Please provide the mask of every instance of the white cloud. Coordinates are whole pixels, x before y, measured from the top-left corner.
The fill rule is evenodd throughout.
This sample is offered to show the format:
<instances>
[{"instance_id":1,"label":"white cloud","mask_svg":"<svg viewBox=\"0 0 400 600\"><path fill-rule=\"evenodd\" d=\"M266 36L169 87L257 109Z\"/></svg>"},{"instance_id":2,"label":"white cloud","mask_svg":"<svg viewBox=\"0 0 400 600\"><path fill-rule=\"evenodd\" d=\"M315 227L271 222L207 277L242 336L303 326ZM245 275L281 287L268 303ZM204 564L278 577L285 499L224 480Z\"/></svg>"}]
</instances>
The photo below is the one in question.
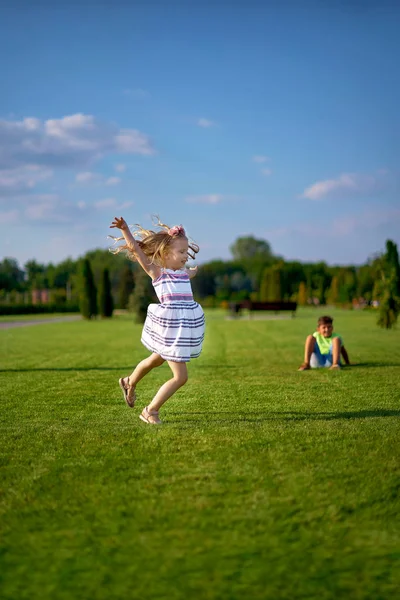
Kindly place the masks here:
<instances>
[{"instance_id":1,"label":"white cloud","mask_svg":"<svg viewBox=\"0 0 400 600\"><path fill-rule=\"evenodd\" d=\"M114 136L113 141L115 145L115 151L118 153L127 154L152 155L156 153L150 142L148 136L136 130L130 129L122 129L119 133Z\"/></svg>"},{"instance_id":2,"label":"white cloud","mask_svg":"<svg viewBox=\"0 0 400 600\"><path fill-rule=\"evenodd\" d=\"M114 176L113 177L109 177L105 182L106 185L110 186L117 185L121 182L121 178Z\"/></svg>"},{"instance_id":3,"label":"white cloud","mask_svg":"<svg viewBox=\"0 0 400 600\"><path fill-rule=\"evenodd\" d=\"M109 197L111 198L106 198L98 201L94 203L94 207L99 210L110 209L112 208L115 209L121 210L129 207L133 205L133 202L129 202L119 203L118 202L115 197Z\"/></svg>"},{"instance_id":4,"label":"white cloud","mask_svg":"<svg viewBox=\"0 0 400 600\"><path fill-rule=\"evenodd\" d=\"M94 203L94 207L100 210L107 208L117 207L116 206L117 202L115 198L105 198Z\"/></svg>"},{"instance_id":5,"label":"white cloud","mask_svg":"<svg viewBox=\"0 0 400 600\"><path fill-rule=\"evenodd\" d=\"M61 197L55 194L39 194L37 195L28 196L24 198L26 206L24 212L25 217L30 221L38 221L42 223L64 223L72 221L72 216L69 209L71 208Z\"/></svg>"},{"instance_id":6,"label":"white cloud","mask_svg":"<svg viewBox=\"0 0 400 600\"><path fill-rule=\"evenodd\" d=\"M210 128L216 125L217 124L213 121L205 118L199 118L197 122L197 124L199 127L206 128Z\"/></svg>"},{"instance_id":7,"label":"white cloud","mask_svg":"<svg viewBox=\"0 0 400 600\"><path fill-rule=\"evenodd\" d=\"M219 194L209 194L207 195L190 196L186 198L186 202L191 203L213 204L217 204L221 202L224 198L223 195Z\"/></svg>"},{"instance_id":8,"label":"white cloud","mask_svg":"<svg viewBox=\"0 0 400 600\"><path fill-rule=\"evenodd\" d=\"M332 236L337 237L342 237L349 236L358 231L362 231L374 229L385 225L398 223L400 227L400 209L384 209L382 210L369 210L357 215L350 215L334 219L331 228Z\"/></svg>"},{"instance_id":9,"label":"white cloud","mask_svg":"<svg viewBox=\"0 0 400 600\"><path fill-rule=\"evenodd\" d=\"M19 216L19 211L15 209L11 209L13 210L3 211L5 212L0 212L0 223L3 224L9 224L14 223L18 220Z\"/></svg>"},{"instance_id":10,"label":"white cloud","mask_svg":"<svg viewBox=\"0 0 400 600\"><path fill-rule=\"evenodd\" d=\"M33 189L37 184L52 177L53 172L52 170L42 166L33 164L30 164L8 169L0 169L0 196L7 196Z\"/></svg>"},{"instance_id":11,"label":"white cloud","mask_svg":"<svg viewBox=\"0 0 400 600\"><path fill-rule=\"evenodd\" d=\"M376 177L352 173L344 173L335 179L333 179L318 181L304 190L300 197L312 200L319 200L335 192L341 192L345 191L354 192L367 192L372 190L375 186L377 182Z\"/></svg>"},{"instance_id":12,"label":"white cloud","mask_svg":"<svg viewBox=\"0 0 400 600\"><path fill-rule=\"evenodd\" d=\"M117 208L122 210L123 209L131 207L134 203L130 201L127 201L117 206Z\"/></svg>"},{"instance_id":13,"label":"white cloud","mask_svg":"<svg viewBox=\"0 0 400 600\"><path fill-rule=\"evenodd\" d=\"M146 156L155 155L155 150L148 136L135 129L121 129L114 124L100 122L93 115L76 114L57 119L51 119L44 121L33 118L26 118L21 121L0 120L0 169L9 169L32 164L52 167L56 166L67 167L79 167L90 164L108 154L136 154Z\"/></svg>"},{"instance_id":14,"label":"white cloud","mask_svg":"<svg viewBox=\"0 0 400 600\"><path fill-rule=\"evenodd\" d=\"M270 159L269 157L261 155L256 155L254 156L253 156L252 160L257 163L261 164L269 161Z\"/></svg>"},{"instance_id":15,"label":"white cloud","mask_svg":"<svg viewBox=\"0 0 400 600\"><path fill-rule=\"evenodd\" d=\"M268 230L264 234L266 238L272 240L286 237L290 238L298 234L305 236L312 239L319 231L323 231L326 238L336 239L350 237L358 233L362 234L367 231L371 231L383 226L394 225L400 222L400 209L384 208L386 209L373 209L365 211L361 213L345 215L332 220L328 228L325 223L315 222L304 222Z\"/></svg>"},{"instance_id":16,"label":"white cloud","mask_svg":"<svg viewBox=\"0 0 400 600\"><path fill-rule=\"evenodd\" d=\"M100 182L102 179L102 175L99 174L94 172L90 172L86 171L86 172L79 173L77 174L75 179L77 183L87 184Z\"/></svg>"},{"instance_id":17,"label":"white cloud","mask_svg":"<svg viewBox=\"0 0 400 600\"><path fill-rule=\"evenodd\" d=\"M18 220L21 225L41 225L72 224L75 220L79 208L76 202L71 202L59 195L54 193L27 193L23 194L15 194L12 198L12 214L5 198L0 202L3 206L3 218L11 219L15 220L15 216L18 212ZM84 208L81 206L79 212Z\"/></svg>"},{"instance_id":18,"label":"white cloud","mask_svg":"<svg viewBox=\"0 0 400 600\"><path fill-rule=\"evenodd\" d=\"M126 168L126 165L124 164L118 164L114 166L116 172L121 173L125 172Z\"/></svg>"},{"instance_id":19,"label":"white cloud","mask_svg":"<svg viewBox=\"0 0 400 600\"><path fill-rule=\"evenodd\" d=\"M268 168L265 168L261 169L261 171L262 175L267 176L267 177L271 175L272 174L272 170Z\"/></svg>"},{"instance_id":20,"label":"white cloud","mask_svg":"<svg viewBox=\"0 0 400 600\"><path fill-rule=\"evenodd\" d=\"M118 185L121 181L121 177L112 176L107 178L101 174L93 172L87 171L86 172L78 173L76 176L75 180L77 184L88 185L98 185L103 184L109 186Z\"/></svg>"}]
</instances>

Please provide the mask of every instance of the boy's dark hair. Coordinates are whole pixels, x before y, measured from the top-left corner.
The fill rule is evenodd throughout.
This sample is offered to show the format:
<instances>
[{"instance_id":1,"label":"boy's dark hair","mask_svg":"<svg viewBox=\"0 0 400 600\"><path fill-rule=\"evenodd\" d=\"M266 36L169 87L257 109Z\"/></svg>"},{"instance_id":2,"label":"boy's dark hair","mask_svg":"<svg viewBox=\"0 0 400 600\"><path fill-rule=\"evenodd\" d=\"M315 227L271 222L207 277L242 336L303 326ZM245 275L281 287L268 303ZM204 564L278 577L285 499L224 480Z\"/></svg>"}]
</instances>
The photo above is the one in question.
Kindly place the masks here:
<instances>
[{"instance_id":1,"label":"boy's dark hair","mask_svg":"<svg viewBox=\"0 0 400 600\"><path fill-rule=\"evenodd\" d=\"M318 326L323 325L328 325L333 323L333 318L332 318L329 316L323 316L318 319Z\"/></svg>"}]
</instances>

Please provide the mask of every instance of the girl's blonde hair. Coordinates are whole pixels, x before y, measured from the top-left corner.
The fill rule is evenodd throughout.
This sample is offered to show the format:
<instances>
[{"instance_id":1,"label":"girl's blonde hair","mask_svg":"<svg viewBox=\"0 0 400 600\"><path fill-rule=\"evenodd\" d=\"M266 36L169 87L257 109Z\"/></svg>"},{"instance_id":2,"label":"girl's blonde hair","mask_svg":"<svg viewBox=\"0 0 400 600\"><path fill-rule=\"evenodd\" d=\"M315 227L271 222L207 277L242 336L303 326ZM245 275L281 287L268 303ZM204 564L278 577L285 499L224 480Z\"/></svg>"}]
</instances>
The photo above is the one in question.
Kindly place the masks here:
<instances>
[{"instance_id":1,"label":"girl's blonde hair","mask_svg":"<svg viewBox=\"0 0 400 600\"><path fill-rule=\"evenodd\" d=\"M188 254L193 260L199 251L199 246L188 238L182 225L170 227L160 221L159 216L154 224L160 230L156 231L145 229L138 224L135 224L136 229L131 232L141 249L151 262L160 266L165 266L165 259L168 253L168 249L176 239L187 239L189 243L188 250ZM114 254L125 253L128 258L133 261L137 260L133 252L125 244L109 249ZM108 236L115 240L114 244L124 239L123 236L117 238L113 236Z\"/></svg>"}]
</instances>

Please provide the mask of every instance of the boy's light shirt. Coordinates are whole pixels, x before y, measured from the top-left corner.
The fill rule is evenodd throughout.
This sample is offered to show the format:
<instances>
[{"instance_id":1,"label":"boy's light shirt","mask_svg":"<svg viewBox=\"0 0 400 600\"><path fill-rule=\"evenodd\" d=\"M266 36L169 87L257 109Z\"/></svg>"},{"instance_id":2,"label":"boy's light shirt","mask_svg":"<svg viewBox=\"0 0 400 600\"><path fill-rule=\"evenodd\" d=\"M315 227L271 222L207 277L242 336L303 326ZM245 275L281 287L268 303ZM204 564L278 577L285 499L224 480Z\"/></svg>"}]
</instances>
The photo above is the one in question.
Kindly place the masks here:
<instances>
[{"instance_id":1,"label":"boy's light shirt","mask_svg":"<svg viewBox=\"0 0 400 600\"><path fill-rule=\"evenodd\" d=\"M327 338L317 331L313 335L313 336L316 340L321 354L329 354L331 350L331 346L333 338L338 337L339 337L343 345L343 341L340 335L336 333L332 333L332 336Z\"/></svg>"}]
</instances>

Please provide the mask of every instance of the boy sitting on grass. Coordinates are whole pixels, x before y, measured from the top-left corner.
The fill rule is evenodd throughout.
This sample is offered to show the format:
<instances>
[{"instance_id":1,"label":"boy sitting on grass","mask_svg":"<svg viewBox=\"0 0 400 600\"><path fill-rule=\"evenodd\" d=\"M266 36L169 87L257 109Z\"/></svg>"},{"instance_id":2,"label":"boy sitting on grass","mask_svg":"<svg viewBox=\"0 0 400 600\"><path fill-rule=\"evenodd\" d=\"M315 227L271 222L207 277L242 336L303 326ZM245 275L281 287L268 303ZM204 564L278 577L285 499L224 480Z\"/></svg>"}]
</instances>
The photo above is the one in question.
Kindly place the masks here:
<instances>
[{"instance_id":1,"label":"boy sitting on grass","mask_svg":"<svg viewBox=\"0 0 400 600\"><path fill-rule=\"evenodd\" d=\"M333 319L328 316L323 316L318 319L317 331L313 335L309 335L306 339L304 361L298 370L301 371L309 370L311 368L327 367L331 369L341 369L340 355L342 355L346 365L350 365L349 356L343 344L342 338L337 334L333 332Z\"/></svg>"}]
</instances>

